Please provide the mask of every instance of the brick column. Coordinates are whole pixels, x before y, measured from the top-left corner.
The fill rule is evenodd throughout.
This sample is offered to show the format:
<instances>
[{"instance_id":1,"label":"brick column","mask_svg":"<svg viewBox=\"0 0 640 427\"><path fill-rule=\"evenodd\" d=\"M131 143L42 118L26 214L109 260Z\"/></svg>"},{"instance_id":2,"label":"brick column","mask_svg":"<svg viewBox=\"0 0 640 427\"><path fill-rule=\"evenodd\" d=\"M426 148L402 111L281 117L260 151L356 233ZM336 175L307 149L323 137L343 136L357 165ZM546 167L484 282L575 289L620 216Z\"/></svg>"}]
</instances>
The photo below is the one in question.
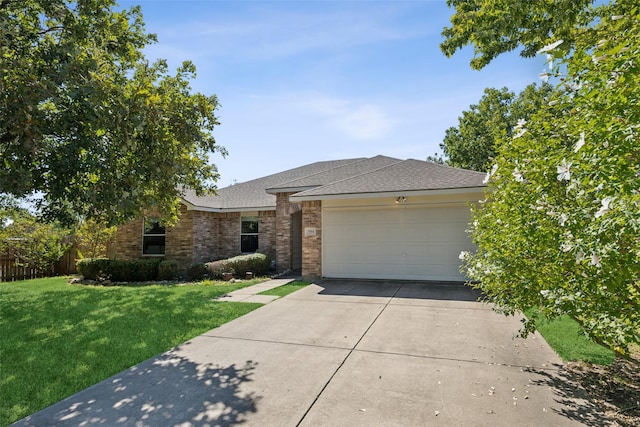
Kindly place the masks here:
<instances>
[{"instance_id":1,"label":"brick column","mask_svg":"<svg viewBox=\"0 0 640 427\"><path fill-rule=\"evenodd\" d=\"M321 201L304 201L302 204L302 228L303 232L302 245L302 275L305 280L313 280L322 277L322 220ZM305 229L315 229L315 235L307 235Z\"/></svg>"},{"instance_id":2,"label":"brick column","mask_svg":"<svg viewBox=\"0 0 640 427\"><path fill-rule=\"evenodd\" d=\"M276 219L275 223L276 239L276 267L278 271L283 271L291 269L291 260L292 256L291 241L291 215L301 210L300 204L292 203L288 200L292 193L276 193Z\"/></svg>"},{"instance_id":3,"label":"brick column","mask_svg":"<svg viewBox=\"0 0 640 427\"><path fill-rule=\"evenodd\" d=\"M266 254L272 259L275 260L276 236L276 215L275 211L259 211L259 252Z\"/></svg>"}]
</instances>

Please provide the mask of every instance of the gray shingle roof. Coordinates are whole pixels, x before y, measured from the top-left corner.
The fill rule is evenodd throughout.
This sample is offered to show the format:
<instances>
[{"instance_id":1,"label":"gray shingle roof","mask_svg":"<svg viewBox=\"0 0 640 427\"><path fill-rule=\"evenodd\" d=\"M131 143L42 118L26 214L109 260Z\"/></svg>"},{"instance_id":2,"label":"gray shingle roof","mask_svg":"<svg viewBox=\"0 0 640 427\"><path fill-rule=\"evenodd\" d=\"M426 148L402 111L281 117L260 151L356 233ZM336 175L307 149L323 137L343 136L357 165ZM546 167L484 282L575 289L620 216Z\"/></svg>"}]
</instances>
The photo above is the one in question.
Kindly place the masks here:
<instances>
[{"instance_id":1,"label":"gray shingle roof","mask_svg":"<svg viewBox=\"0 0 640 427\"><path fill-rule=\"evenodd\" d=\"M294 196L298 198L303 198L342 195L418 191L485 187L483 181L485 177L484 173L455 168L430 162L409 159L366 173L302 192Z\"/></svg>"},{"instance_id":2,"label":"gray shingle roof","mask_svg":"<svg viewBox=\"0 0 640 427\"><path fill-rule=\"evenodd\" d=\"M329 184L359 175L367 173L395 163L402 162L402 160L379 155L375 157L349 163L345 165L312 175L306 176L295 180L289 181L267 189L269 192L274 193L285 190L303 189L310 187L316 187Z\"/></svg>"},{"instance_id":3,"label":"gray shingle roof","mask_svg":"<svg viewBox=\"0 0 640 427\"><path fill-rule=\"evenodd\" d=\"M198 197L193 190L185 190L183 198L186 202L197 207L215 209L237 209L248 208L252 210L259 210L256 208L274 208L276 204L276 195L266 193L266 189L277 186L285 182L291 181L343 166L348 164L365 160L365 158L349 159L318 162L260 178L219 189L217 195Z\"/></svg>"},{"instance_id":4,"label":"gray shingle roof","mask_svg":"<svg viewBox=\"0 0 640 427\"><path fill-rule=\"evenodd\" d=\"M367 194L485 187L483 181L485 174L417 160L401 160L383 156L319 162L220 189L217 195L200 197L190 190L185 191L183 199L196 208L222 210L258 210L275 208L276 202L275 193L281 191L300 191L293 197L301 199L308 199L355 194Z\"/></svg>"}]
</instances>

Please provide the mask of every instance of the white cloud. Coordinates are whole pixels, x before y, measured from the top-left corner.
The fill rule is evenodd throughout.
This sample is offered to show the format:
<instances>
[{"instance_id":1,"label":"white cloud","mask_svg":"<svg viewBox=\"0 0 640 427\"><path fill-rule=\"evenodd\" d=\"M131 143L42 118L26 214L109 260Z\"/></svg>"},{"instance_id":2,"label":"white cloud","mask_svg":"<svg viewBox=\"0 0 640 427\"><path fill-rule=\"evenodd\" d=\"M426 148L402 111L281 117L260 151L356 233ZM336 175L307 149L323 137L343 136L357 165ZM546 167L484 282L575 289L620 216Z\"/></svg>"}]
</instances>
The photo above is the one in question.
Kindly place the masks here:
<instances>
[{"instance_id":1,"label":"white cloud","mask_svg":"<svg viewBox=\"0 0 640 427\"><path fill-rule=\"evenodd\" d=\"M323 9L316 7L308 9L301 6L292 11L290 7L279 7L276 2L245 9L242 15L222 9L214 15L202 16L185 23L164 25L150 30L157 33L161 45L184 45L186 39L191 50L187 57L192 58L200 56L232 58L236 61L275 60L310 52L327 51L343 51L350 48L388 41L396 41L424 37L440 29L424 23L400 26L395 22L407 7L396 4L380 3L373 7L362 7L358 5L338 8L334 7Z\"/></svg>"},{"instance_id":2,"label":"white cloud","mask_svg":"<svg viewBox=\"0 0 640 427\"><path fill-rule=\"evenodd\" d=\"M369 103L322 96L312 96L301 103L302 107L312 114L319 114L319 119L348 138L354 140L369 140L382 139L390 135L397 121L380 107Z\"/></svg>"},{"instance_id":3,"label":"white cloud","mask_svg":"<svg viewBox=\"0 0 640 427\"><path fill-rule=\"evenodd\" d=\"M386 137L394 127L394 120L379 109L372 105L364 105L355 108L354 110L333 118L332 123L339 129L346 133L347 136L357 140L363 140L378 139Z\"/></svg>"}]
</instances>

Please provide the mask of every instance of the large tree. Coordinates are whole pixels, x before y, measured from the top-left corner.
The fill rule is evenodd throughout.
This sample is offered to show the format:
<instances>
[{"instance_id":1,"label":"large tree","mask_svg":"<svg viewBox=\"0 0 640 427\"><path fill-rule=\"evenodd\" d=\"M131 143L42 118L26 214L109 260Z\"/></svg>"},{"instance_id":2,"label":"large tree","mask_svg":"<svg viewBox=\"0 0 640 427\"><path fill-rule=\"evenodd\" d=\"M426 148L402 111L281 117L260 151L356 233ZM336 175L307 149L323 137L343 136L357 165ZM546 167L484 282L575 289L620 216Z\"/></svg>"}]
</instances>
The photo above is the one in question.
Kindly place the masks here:
<instances>
[{"instance_id":1,"label":"large tree","mask_svg":"<svg viewBox=\"0 0 640 427\"><path fill-rule=\"evenodd\" d=\"M485 202L474 212L471 230L478 249L475 254L462 253L466 271L496 306L508 315L537 305L548 318L566 314L577 320L592 338L623 353L630 343L640 342L640 94L640 15L637 5L629 0L620 0L598 7L599 18L586 29L577 20L573 28L563 27L540 39L546 45L540 49L556 59L551 74L562 77L546 106L533 115L527 123L522 122L518 133L499 142L496 161L488 175L489 187ZM553 17L562 14L562 8L535 1L529 8ZM520 2L514 13L526 15L527 3ZM566 42L554 35L566 33L570 49L560 47ZM525 322L525 333L535 328L533 320ZM478 22L478 32L489 23ZM502 34L500 27L496 26L496 36ZM527 27L520 28L527 38Z\"/></svg>"},{"instance_id":2,"label":"large tree","mask_svg":"<svg viewBox=\"0 0 640 427\"><path fill-rule=\"evenodd\" d=\"M113 0L0 0L0 158L0 192L20 197L38 193L48 216L68 221L78 216L116 224L138 215L147 207L156 204L169 220L177 218L180 190L186 186L201 193L213 190L218 175L215 166L209 162L209 154L219 149L211 133L218 123L214 113L217 107L217 98L192 92L188 82L196 75L194 66L186 61L173 76L168 73L166 62L148 63L141 50L156 37L146 33L139 7L120 11Z\"/></svg>"},{"instance_id":3,"label":"large tree","mask_svg":"<svg viewBox=\"0 0 640 427\"><path fill-rule=\"evenodd\" d=\"M517 96L506 88L499 89L487 88L479 102L470 106L468 111L464 111L459 120L458 126L447 129L443 141L440 146L447 158L447 163L456 167L481 171L488 171L496 154L496 141L506 136L510 136L517 132L518 120L526 120L541 107L552 88L549 84L537 85L533 84L529 85Z\"/></svg>"}]
</instances>

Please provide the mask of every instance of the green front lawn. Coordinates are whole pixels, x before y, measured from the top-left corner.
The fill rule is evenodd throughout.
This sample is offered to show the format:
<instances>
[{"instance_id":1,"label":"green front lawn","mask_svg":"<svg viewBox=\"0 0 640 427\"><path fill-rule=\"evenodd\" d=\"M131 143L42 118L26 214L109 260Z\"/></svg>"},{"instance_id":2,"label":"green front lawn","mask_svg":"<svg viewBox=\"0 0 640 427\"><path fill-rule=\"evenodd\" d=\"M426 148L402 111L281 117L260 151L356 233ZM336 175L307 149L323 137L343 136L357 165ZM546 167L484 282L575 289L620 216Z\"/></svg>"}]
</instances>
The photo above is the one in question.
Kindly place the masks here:
<instances>
[{"instance_id":1,"label":"green front lawn","mask_svg":"<svg viewBox=\"0 0 640 427\"><path fill-rule=\"evenodd\" d=\"M291 293L308 286L310 282L295 281L266 291L261 292L260 295L271 295L276 296L283 297Z\"/></svg>"},{"instance_id":2,"label":"green front lawn","mask_svg":"<svg viewBox=\"0 0 640 427\"><path fill-rule=\"evenodd\" d=\"M536 308L528 310L525 314L529 317L536 319L537 328L540 333L548 343L564 361L580 361L603 365L610 365L615 359L615 355L613 351L600 345L595 343L586 337L580 326L572 319L567 316L561 316L561 317L550 321L542 318Z\"/></svg>"},{"instance_id":3,"label":"green front lawn","mask_svg":"<svg viewBox=\"0 0 640 427\"><path fill-rule=\"evenodd\" d=\"M108 287L69 285L66 278L49 278L11 283L0 283L0 425L4 426L58 401L104 379L261 306L254 303L216 302L213 298L261 281L257 280L234 285L209 282L193 285L157 285L138 287Z\"/></svg>"}]
</instances>

